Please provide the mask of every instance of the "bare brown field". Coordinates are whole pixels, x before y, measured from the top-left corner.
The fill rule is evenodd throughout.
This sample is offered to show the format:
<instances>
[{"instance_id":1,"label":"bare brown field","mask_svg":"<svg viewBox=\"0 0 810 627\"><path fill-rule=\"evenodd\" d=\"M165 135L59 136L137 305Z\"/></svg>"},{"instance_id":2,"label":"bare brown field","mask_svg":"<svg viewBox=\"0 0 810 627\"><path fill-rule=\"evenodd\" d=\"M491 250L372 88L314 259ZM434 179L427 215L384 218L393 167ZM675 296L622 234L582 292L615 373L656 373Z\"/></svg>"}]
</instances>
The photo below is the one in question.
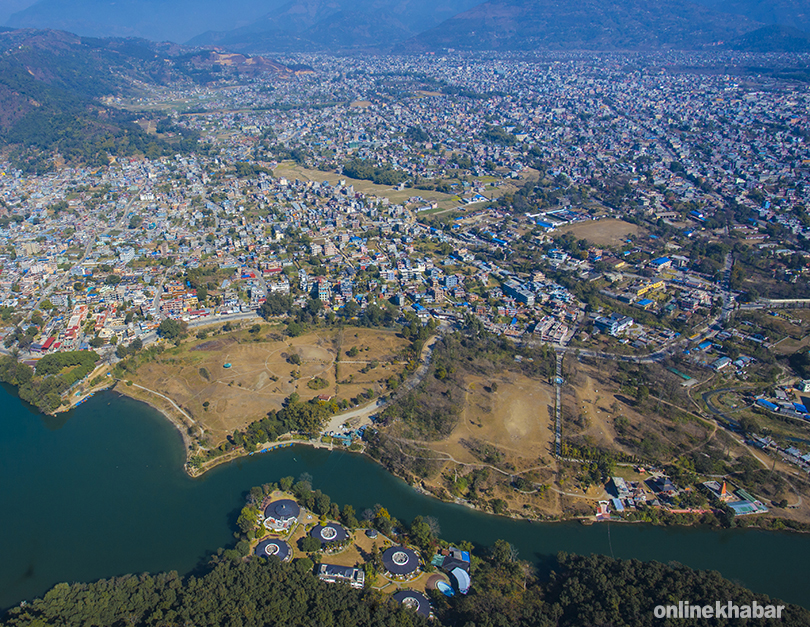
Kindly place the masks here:
<instances>
[{"instance_id":1,"label":"bare brown field","mask_svg":"<svg viewBox=\"0 0 810 627\"><path fill-rule=\"evenodd\" d=\"M435 453L437 458L448 458L440 473L424 484L430 489L441 490L449 478L455 478L481 468L490 470L485 493L488 498L502 499L513 513L531 518L560 515L563 511L558 493L553 490L520 492L512 487L509 477L514 473L537 485L554 486L557 464L553 456L554 437L553 410L553 388L546 383L509 371L491 379L473 375L466 377L466 391L463 410L457 425L449 436L443 440L420 443L426 454ZM486 451L497 459L489 459L481 451Z\"/></svg>"},{"instance_id":2,"label":"bare brown field","mask_svg":"<svg viewBox=\"0 0 810 627\"><path fill-rule=\"evenodd\" d=\"M577 435L592 445L609 449L615 449L625 453L631 453L627 449L616 442L616 431L614 425L615 418L620 414L635 422L644 419L631 405L624 403L618 404L614 394L605 390L604 386L587 374L576 388L567 387L563 399L563 405L565 409L565 414L577 417L576 421L582 423L573 427L577 430ZM564 437L570 434L570 425L569 429L563 428Z\"/></svg>"},{"instance_id":3,"label":"bare brown field","mask_svg":"<svg viewBox=\"0 0 810 627\"><path fill-rule=\"evenodd\" d=\"M335 360L341 341L341 332L333 330L277 341L270 340L255 342L243 331L205 341L193 340L163 353L156 361L142 365L131 379L136 384L170 398L206 430L212 445L223 441L227 435L265 416L269 411L281 409L283 400L295 391L304 401L322 395L348 400L370 387L379 393L391 375L399 373L403 367L395 360L398 354L408 343L391 331L367 329L346 329L342 334L351 334L351 345L362 349L357 358L361 363L342 365L341 379L346 368L357 369L357 376L348 384L335 384ZM327 387L312 389L306 384L317 377L326 381ZM372 361L380 362L377 367L363 375L358 371ZM292 355L297 355L301 364L291 363ZM121 387L124 394L131 390Z\"/></svg>"},{"instance_id":4,"label":"bare brown field","mask_svg":"<svg viewBox=\"0 0 810 627\"><path fill-rule=\"evenodd\" d=\"M463 411L458 424L449 437L428 445L434 450L448 454L461 463L475 464L480 462L466 443L475 440L495 446L507 456L511 462L526 468L539 466L538 457L550 457L553 435L551 420L553 413L553 390L548 384L511 372L499 377L496 391L487 392L493 382L477 376L467 376L467 390Z\"/></svg>"},{"instance_id":5,"label":"bare brown field","mask_svg":"<svg viewBox=\"0 0 810 627\"><path fill-rule=\"evenodd\" d=\"M639 226L615 219L602 219L602 220L577 223L570 226L561 227L560 231L564 233L571 233L580 239L584 239L597 246L620 246L628 235L637 235L640 231Z\"/></svg>"}]
</instances>

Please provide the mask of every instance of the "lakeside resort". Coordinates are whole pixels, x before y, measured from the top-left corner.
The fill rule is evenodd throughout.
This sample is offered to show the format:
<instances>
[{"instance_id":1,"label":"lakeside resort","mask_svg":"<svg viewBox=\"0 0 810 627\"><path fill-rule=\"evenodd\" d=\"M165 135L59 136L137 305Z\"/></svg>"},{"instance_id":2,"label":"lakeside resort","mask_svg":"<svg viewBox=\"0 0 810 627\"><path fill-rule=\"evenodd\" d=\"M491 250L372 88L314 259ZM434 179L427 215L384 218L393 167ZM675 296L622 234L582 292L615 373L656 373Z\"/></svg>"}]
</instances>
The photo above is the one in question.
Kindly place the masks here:
<instances>
[{"instance_id":1,"label":"lakeside resort","mask_svg":"<svg viewBox=\"0 0 810 627\"><path fill-rule=\"evenodd\" d=\"M367 587L386 593L422 617L429 618L433 615L428 591L435 590L444 595L467 594L471 586L471 554L454 547L441 549L433 555L425 556L416 547L404 545L370 527L350 529L340 523L309 511L288 494L276 491L264 499L260 506L259 529L253 541L253 555L260 558L276 558L283 562L308 557L315 562L314 573L321 581L361 589ZM377 567L373 566L376 555Z\"/></svg>"}]
</instances>

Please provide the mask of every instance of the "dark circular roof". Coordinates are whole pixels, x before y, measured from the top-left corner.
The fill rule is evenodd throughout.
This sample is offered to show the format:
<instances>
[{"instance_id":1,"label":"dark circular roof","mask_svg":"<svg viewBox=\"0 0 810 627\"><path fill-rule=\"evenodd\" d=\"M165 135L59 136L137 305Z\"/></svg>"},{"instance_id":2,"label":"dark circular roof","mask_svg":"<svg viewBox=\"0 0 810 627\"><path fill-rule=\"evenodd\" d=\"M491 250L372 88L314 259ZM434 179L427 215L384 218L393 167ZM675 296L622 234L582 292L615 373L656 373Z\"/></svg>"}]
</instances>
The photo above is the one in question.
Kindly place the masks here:
<instances>
[{"instance_id":1,"label":"dark circular roof","mask_svg":"<svg viewBox=\"0 0 810 627\"><path fill-rule=\"evenodd\" d=\"M414 550L403 546L392 546L384 552L382 557L385 569L392 574L401 575L409 574L416 571L419 565L419 560L417 555Z\"/></svg>"},{"instance_id":2,"label":"dark circular roof","mask_svg":"<svg viewBox=\"0 0 810 627\"><path fill-rule=\"evenodd\" d=\"M340 525L336 523L331 522L324 525L318 525L313 528L310 533L311 536L323 543L339 542L348 539L348 532Z\"/></svg>"},{"instance_id":3,"label":"dark circular roof","mask_svg":"<svg viewBox=\"0 0 810 627\"><path fill-rule=\"evenodd\" d=\"M255 554L258 556L267 558L275 555L279 560L284 561L290 554L290 547L288 543L279 539L270 539L262 541L258 544L255 550Z\"/></svg>"},{"instance_id":4,"label":"dark circular roof","mask_svg":"<svg viewBox=\"0 0 810 627\"><path fill-rule=\"evenodd\" d=\"M265 508L264 514L265 518L273 518L282 521L293 518L297 518L300 513L300 507L296 502L290 499L285 499L272 502Z\"/></svg>"},{"instance_id":5,"label":"dark circular roof","mask_svg":"<svg viewBox=\"0 0 810 627\"><path fill-rule=\"evenodd\" d=\"M419 615L428 618L432 609L428 598L420 592L408 590L401 590L393 594L394 599L412 609Z\"/></svg>"}]
</instances>

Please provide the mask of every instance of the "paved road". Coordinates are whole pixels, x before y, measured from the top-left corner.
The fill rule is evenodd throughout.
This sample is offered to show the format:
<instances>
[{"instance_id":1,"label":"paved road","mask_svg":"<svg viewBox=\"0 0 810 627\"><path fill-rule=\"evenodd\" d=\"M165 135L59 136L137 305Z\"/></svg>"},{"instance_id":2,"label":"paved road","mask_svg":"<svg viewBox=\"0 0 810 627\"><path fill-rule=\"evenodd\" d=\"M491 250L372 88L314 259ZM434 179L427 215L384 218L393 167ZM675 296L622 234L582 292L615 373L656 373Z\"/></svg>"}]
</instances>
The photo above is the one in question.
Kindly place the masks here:
<instances>
[{"instance_id":1,"label":"paved road","mask_svg":"<svg viewBox=\"0 0 810 627\"><path fill-rule=\"evenodd\" d=\"M323 428L323 433L334 432L339 432L342 425L348 421L359 418L356 428L366 425L371 424L371 417L381 411L387 404L383 399L379 398L366 405L347 412L332 416Z\"/></svg>"},{"instance_id":2,"label":"paved road","mask_svg":"<svg viewBox=\"0 0 810 627\"><path fill-rule=\"evenodd\" d=\"M360 418L356 427L371 424L371 416L378 413L388 405L388 401L379 398L367 405L331 417L323 429L322 433L339 431L341 426L349 420ZM443 323L437 328L437 334L423 346L420 356L421 364L400 388L400 394L404 390L412 390L419 384L427 373L433 350L442 333L450 329L451 325Z\"/></svg>"},{"instance_id":3,"label":"paved road","mask_svg":"<svg viewBox=\"0 0 810 627\"><path fill-rule=\"evenodd\" d=\"M726 322L732 313L734 308L734 301L733 294L730 287L730 278L733 265L733 256L730 252L725 256L725 261L721 286L722 292L722 303L721 318L723 322Z\"/></svg>"}]
</instances>

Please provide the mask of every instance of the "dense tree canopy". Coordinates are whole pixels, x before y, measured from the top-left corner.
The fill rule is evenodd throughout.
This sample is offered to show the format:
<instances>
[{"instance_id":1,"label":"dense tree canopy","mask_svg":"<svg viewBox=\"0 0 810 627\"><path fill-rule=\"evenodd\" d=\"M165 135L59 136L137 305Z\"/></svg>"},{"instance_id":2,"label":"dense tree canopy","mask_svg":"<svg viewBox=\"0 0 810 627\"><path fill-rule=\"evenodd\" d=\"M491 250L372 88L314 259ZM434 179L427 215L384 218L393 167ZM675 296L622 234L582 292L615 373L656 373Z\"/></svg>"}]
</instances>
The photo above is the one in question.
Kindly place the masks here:
<instances>
[{"instance_id":1,"label":"dense tree canopy","mask_svg":"<svg viewBox=\"0 0 810 627\"><path fill-rule=\"evenodd\" d=\"M181 578L175 573L153 575L130 575L89 584L58 584L42 598L10 611L0 622L5 627L82 626L166 626L181 625L239 627L268 625L303 626L416 626L428 624L411 611L395 603L390 596L371 590L357 591L345 586L319 582L312 574L312 562L306 558L284 565L275 558L256 558L229 560L219 557L208 572L198 577ZM435 592L430 595L439 624L484 627L582 627L592 625L639 627L672 624L655 617L654 607L686 601L693 605L714 605L717 601L739 605L784 604L725 580L715 571L696 571L683 566L597 556L557 555L549 577L537 578L531 565L518 559L510 544L500 540L482 558L474 557L472 567L473 586L469 595L449 598ZM788 604L780 624L796 627L810 624L810 611ZM743 624L739 619L678 619L677 624L686 626ZM428 535L422 520L418 521L419 533Z\"/></svg>"},{"instance_id":2,"label":"dense tree canopy","mask_svg":"<svg viewBox=\"0 0 810 627\"><path fill-rule=\"evenodd\" d=\"M99 358L98 354L92 351L73 351L46 355L39 362L35 373L29 366L18 362L11 356L0 356L0 381L17 386L20 398L46 412L52 412L61 405L61 394L67 390L75 383L87 376L93 369Z\"/></svg>"},{"instance_id":3,"label":"dense tree canopy","mask_svg":"<svg viewBox=\"0 0 810 627\"><path fill-rule=\"evenodd\" d=\"M57 625L83 627L193 625L197 627L247 627L265 625L343 627L367 626L392 627L409 627L428 624L387 596L371 591L357 591L344 586L326 584L317 580L308 568L282 564L275 558L267 560L256 558L245 563L225 561L203 576L183 579L175 573L155 575L133 575L87 584L59 584L46 594L44 598L10 612L1 623L9 627Z\"/></svg>"}]
</instances>

